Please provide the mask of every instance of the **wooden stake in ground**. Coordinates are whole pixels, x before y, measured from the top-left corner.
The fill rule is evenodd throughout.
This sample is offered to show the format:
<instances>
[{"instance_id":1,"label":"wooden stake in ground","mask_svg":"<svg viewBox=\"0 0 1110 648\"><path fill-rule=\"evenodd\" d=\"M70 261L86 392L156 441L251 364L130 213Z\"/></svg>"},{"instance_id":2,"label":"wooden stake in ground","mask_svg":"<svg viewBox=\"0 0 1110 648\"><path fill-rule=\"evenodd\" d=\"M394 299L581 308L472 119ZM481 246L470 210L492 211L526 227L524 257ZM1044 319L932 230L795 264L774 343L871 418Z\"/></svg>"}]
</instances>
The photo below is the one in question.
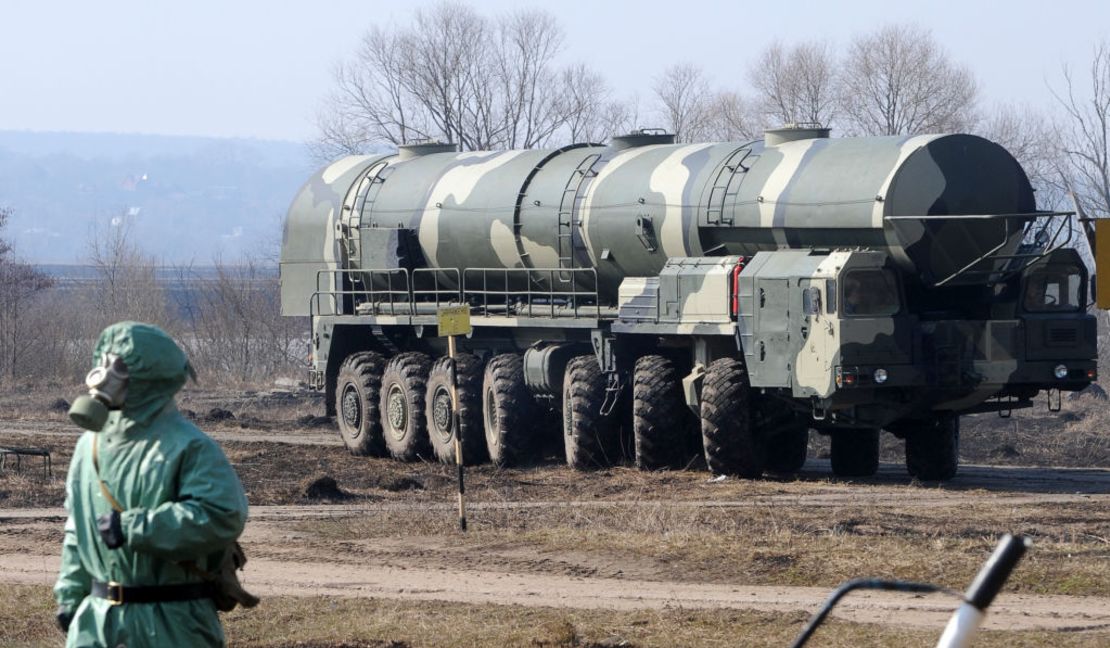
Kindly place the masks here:
<instances>
[{"instance_id":1,"label":"wooden stake in ground","mask_svg":"<svg viewBox=\"0 0 1110 648\"><path fill-rule=\"evenodd\" d=\"M460 423L457 387L456 355L457 351L456 335L465 335L471 332L470 314L469 306L441 307L437 312L438 336L448 336L448 347L450 362L450 391L452 407L451 417L454 434L454 445L458 479L458 517L460 530L465 532L467 528L465 500L464 465L462 431Z\"/></svg>"}]
</instances>

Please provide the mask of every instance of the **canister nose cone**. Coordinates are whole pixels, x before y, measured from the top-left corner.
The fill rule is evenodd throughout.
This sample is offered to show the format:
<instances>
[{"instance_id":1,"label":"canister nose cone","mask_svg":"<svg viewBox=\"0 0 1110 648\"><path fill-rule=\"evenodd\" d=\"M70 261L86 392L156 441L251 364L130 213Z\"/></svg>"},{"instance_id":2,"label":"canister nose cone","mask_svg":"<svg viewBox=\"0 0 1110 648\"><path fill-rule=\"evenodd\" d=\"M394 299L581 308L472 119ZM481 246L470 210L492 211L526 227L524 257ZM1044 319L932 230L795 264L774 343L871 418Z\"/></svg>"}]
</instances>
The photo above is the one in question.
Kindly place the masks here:
<instances>
[{"instance_id":1,"label":"canister nose cone","mask_svg":"<svg viewBox=\"0 0 1110 648\"><path fill-rule=\"evenodd\" d=\"M88 395L83 395L75 399L68 412L70 419L81 428L97 432L102 429L107 420L109 412L107 406L98 400Z\"/></svg>"}]
</instances>

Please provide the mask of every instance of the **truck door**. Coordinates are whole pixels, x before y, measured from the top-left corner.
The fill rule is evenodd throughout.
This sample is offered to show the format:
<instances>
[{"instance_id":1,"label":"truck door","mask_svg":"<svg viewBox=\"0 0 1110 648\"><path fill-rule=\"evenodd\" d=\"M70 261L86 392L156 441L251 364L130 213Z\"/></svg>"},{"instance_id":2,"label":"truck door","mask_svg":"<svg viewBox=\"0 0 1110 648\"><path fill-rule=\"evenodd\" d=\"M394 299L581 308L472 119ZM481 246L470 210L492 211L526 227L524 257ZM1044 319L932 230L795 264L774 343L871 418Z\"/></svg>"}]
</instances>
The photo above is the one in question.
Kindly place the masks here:
<instances>
[{"instance_id":1,"label":"truck door","mask_svg":"<svg viewBox=\"0 0 1110 648\"><path fill-rule=\"evenodd\" d=\"M754 344L754 351L749 368L752 382L761 386L774 387L789 387L791 382L790 375L793 359L789 351L791 337L788 325L790 318L790 288L788 279L758 279L754 297L756 310Z\"/></svg>"},{"instance_id":2,"label":"truck door","mask_svg":"<svg viewBox=\"0 0 1110 648\"><path fill-rule=\"evenodd\" d=\"M794 370L794 395L798 397L826 397L832 393L835 379L833 357L837 347L834 316L830 314L830 305L828 301L828 282L822 278L798 281L799 315L795 319L798 330L798 349Z\"/></svg>"}]
</instances>

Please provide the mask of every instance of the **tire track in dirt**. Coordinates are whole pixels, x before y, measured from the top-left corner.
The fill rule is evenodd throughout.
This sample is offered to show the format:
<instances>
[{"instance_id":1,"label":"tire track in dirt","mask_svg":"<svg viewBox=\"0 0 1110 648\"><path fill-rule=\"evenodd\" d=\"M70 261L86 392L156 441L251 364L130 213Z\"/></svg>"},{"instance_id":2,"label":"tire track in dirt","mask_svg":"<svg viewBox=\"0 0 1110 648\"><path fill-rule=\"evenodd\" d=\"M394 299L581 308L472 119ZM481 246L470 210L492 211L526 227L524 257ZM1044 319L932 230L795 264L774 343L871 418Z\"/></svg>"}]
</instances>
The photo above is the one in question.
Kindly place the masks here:
<instances>
[{"instance_id":1,"label":"tire track in dirt","mask_svg":"<svg viewBox=\"0 0 1110 648\"><path fill-rule=\"evenodd\" d=\"M825 588L703 584L461 570L308 562L254 558L242 579L247 588L263 596L330 596L541 607L625 610L654 609L744 609L781 612L816 610L830 592ZM1091 597L1016 595L1003 593L992 607L984 626L989 629L1030 630L1092 630L1110 627L1110 599ZM958 602L939 594L926 596L891 593L859 593L844 599L833 616L858 622L940 629ZM52 585L60 561L54 556L23 556L0 554L0 583Z\"/></svg>"}]
</instances>

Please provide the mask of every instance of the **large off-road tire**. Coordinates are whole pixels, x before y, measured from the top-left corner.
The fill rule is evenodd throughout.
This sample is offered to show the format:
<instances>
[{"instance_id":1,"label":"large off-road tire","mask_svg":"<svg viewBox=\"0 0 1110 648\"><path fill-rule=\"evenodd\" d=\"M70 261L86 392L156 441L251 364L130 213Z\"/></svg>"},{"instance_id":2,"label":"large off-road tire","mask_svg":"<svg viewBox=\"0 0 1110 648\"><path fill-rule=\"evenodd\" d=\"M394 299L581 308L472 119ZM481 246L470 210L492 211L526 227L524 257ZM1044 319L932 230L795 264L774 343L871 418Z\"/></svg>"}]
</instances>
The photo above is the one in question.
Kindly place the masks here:
<instances>
[{"instance_id":1,"label":"large off-road tire","mask_svg":"<svg viewBox=\"0 0 1110 648\"><path fill-rule=\"evenodd\" d=\"M601 415L601 408L605 397L606 379L594 355L582 355L571 360L565 370L562 400L564 445L567 464L571 467L580 470L606 467L620 459L619 421L614 417Z\"/></svg>"},{"instance_id":2,"label":"large off-road tire","mask_svg":"<svg viewBox=\"0 0 1110 648\"><path fill-rule=\"evenodd\" d=\"M482 386L482 403L484 435L490 460L499 467L517 466L534 459L534 450L538 444L533 432L536 427L534 416L537 409L532 397L524 381L522 357L517 354L503 354L492 358L486 366Z\"/></svg>"},{"instance_id":3,"label":"large off-road tire","mask_svg":"<svg viewBox=\"0 0 1110 648\"><path fill-rule=\"evenodd\" d=\"M871 477L877 472L879 464L879 429L834 429L830 434L832 472L839 477Z\"/></svg>"},{"instance_id":4,"label":"large off-road tire","mask_svg":"<svg viewBox=\"0 0 1110 648\"><path fill-rule=\"evenodd\" d=\"M754 424L751 390L745 366L740 359L723 358L713 361L707 368L703 383L700 406L702 438L707 465L712 473L722 475L735 475L747 478L760 477L766 465L766 449L764 440Z\"/></svg>"},{"instance_id":5,"label":"large off-road tire","mask_svg":"<svg viewBox=\"0 0 1110 648\"><path fill-rule=\"evenodd\" d=\"M699 440L698 422L686 404L679 373L674 363L668 358L658 355L648 355L638 359L633 370L633 429L636 466L641 470L680 469L688 465L698 449L694 443Z\"/></svg>"},{"instance_id":6,"label":"large off-road tire","mask_svg":"<svg viewBox=\"0 0 1110 648\"><path fill-rule=\"evenodd\" d=\"M462 453L465 465L474 465L488 461L488 452L485 441L482 419L481 388L484 365L478 357L470 354L456 354L456 371L459 427L461 431ZM432 367L428 375L425 417L433 453L441 463L455 463L455 429L450 387L450 357L441 357Z\"/></svg>"},{"instance_id":7,"label":"large off-road tire","mask_svg":"<svg viewBox=\"0 0 1110 648\"><path fill-rule=\"evenodd\" d=\"M941 416L931 422L923 423L905 432L905 454L907 470L911 476L923 481L941 481L951 479L957 474L959 459L959 417L955 415Z\"/></svg>"},{"instance_id":8,"label":"large off-road tire","mask_svg":"<svg viewBox=\"0 0 1110 648\"><path fill-rule=\"evenodd\" d=\"M350 354L339 367L335 392L335 410L340 435L350 454L358 456L386 457L386 449L379 414L380 387L385 360L381 354L367 351Z\"/></svg>"},{"instance_id":9,"label":"large off-road tire","mask_svg":"<svg viewBox=\"0 0 1110 648\"><path fill-rule=\"evenodd\" d=\"M807 458L809 431L808 425L803 421L794 420L787 423L766 441L767 451L767 460L766 467L768 471L779 474L794 474L801 470Z\"/></svg>"},{"instance_id":10,"label":"large off-road tire","mask_svg":"<svg viewBox=\"0 0 1110 648\"><path fill-rule=\"evenodd\" d=\"M424 353L404 353L394 357L387 365L382 375L380 409L383 434L390 455L401 461L412 461L431 455L425 416L426 384L431 360Z\"/></svg>"}]
</instances>

